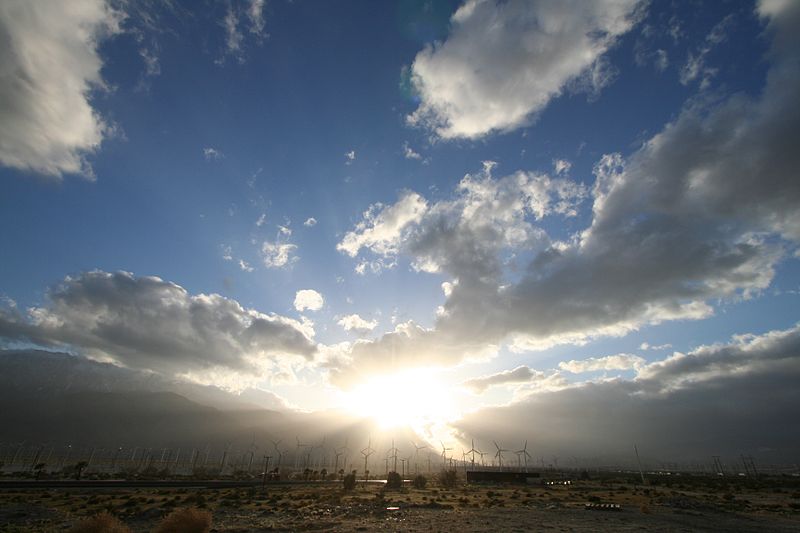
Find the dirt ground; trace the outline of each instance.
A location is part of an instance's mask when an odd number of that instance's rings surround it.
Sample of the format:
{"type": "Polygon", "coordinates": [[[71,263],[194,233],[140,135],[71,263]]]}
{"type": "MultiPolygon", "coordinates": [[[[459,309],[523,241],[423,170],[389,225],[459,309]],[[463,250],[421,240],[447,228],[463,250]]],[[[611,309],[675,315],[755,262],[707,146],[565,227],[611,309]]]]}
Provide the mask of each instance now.
{"type": "Polygon", "coordinates": [[[84,518],[106,510],[123,521],[133,532],[149,532],[166,515],[178,508],[195,507],[211,511],[213,519],[212,531],[227,532],[271,531],[556,531],[800,531],[800,479],[791,477],[758,479],[675,478],[654,480],[645,487],[624,479],[573,480],[572,485],[461,485],[448,489],[429,484],[427,488],[387,490],[380,485],[360,486],[348,493],[338,485],[301,484],[235,489],[92,489],[0,490],[0,532],[67,531],[84,518]],[[619,510],[589,510],[586,504],[619,504],[619,510]]]}

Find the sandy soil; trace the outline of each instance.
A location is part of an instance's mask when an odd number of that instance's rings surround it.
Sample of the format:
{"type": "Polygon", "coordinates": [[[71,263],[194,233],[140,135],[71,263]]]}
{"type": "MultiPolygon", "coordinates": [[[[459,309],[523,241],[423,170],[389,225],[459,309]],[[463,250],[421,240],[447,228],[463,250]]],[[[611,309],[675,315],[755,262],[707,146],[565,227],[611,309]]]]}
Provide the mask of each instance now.
{"type": "Polygon", "coordinates": [[[625,480],[608,479],[576,481],[570,486],[512,486],[462,485],[449,489],[433,486],[423,489],[384,490],[381,486],[360,486],[348,493],[336,486],[301,485],[245,489],[98,489],[0,490],[0,531],[65,531],[85,517],[106,510],[121,519],[135,532],[150,531],[162,517],[177,508],[194,506],[210,510],[213,516],[213,531],[226,532],[268,531],[557,531],[800,531],[800,480],[793,478],[739,480],[673,478],[667,481],[657,480],[643,488],[625,480]],[[619,503],[620,511],[586,510],[586,503],[619,503]]]}

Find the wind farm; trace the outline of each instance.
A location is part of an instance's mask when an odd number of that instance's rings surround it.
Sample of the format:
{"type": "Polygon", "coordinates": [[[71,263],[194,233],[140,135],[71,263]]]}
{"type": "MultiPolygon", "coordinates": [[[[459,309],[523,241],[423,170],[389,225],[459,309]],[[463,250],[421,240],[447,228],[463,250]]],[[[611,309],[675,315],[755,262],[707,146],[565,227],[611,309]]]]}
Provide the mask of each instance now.
{"type": "Polygon", "coordinates": [[[249,531],[800,531],[800,508],[800,0],[338,0],[0,0],[0,532],[241,533],[249,531]]]}

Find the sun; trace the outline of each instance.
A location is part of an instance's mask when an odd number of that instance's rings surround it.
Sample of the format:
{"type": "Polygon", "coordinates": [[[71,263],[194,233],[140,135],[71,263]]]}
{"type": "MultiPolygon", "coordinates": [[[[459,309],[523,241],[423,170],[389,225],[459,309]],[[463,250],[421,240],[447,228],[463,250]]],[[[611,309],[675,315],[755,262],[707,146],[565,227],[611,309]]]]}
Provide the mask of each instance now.
{"type": "Polygon", "coordinates": [[[344,407],[350,412],[358,416],[371,418],[383,429],[407,426],[415,429],[444,423],[457,413],[451,386],[439,377],[434,369],[417,369],[403,372],[375,377],[357,386],[351,391],[345,394],[344,407]]]}

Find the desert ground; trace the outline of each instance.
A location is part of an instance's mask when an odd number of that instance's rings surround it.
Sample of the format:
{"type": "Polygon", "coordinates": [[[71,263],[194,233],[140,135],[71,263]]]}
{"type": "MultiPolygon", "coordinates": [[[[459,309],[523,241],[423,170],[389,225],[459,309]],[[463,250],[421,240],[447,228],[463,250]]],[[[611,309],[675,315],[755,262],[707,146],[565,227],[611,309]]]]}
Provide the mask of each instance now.
{"type": "Polygon", "coordinates": [[[660,476],[643,485],[630,476],[608,476],[571,479],[571,484],[546,484],[547,479],[533,485],[483,485],[459,483],[450,488],[439,486],[434,478],[422,490],[407,483],[401,488],[391,490],[378,483],[359,483],[354,490],[345,491],[340,483],[300,483],[232,488],[0,488],[0,530],[6,532],[68,531],[88,518],[106,511],[135,532],[152,531],[164,517],[177,509],[197,508],[210,513],[212,521],[210,531],[229,532],[266,531],[596,531],[800,531],[800,478],[791,476],[754,478],[695,476],[660,476]],[[604,504],[619,504],[619,508],[603,509],[604,504]]]}

